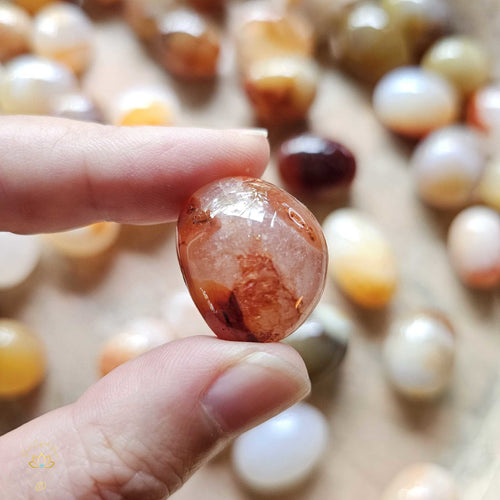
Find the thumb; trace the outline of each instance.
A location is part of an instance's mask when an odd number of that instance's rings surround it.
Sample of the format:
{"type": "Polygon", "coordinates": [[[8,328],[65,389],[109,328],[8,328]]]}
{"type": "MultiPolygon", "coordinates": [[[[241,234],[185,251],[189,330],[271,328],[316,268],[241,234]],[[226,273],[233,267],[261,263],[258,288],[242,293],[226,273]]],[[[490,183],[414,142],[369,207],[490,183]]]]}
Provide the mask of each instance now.
{"type": "Polygon", "coordinates": [[[74,498],[126,498],[161,499],[178,489],[194,470],[231,438],[283,410],[307,395],[310,385],[304,365],[298,354],[286,345],[230,342],[204,337],[196,337],[169,343],[119,367],[95,384],[75,403],[46,414],[0,438],[0,465],[3,471],[0,488],[7,498],[31,498],[35,493],[35,485],[43,479],[46,489],[36,493],[36,498],[61,498],[69,493],[74,498]],[[45,470],[29,467],[25,452],[37,441],[50,443],[58,449],[54,467],[45,470]]]}

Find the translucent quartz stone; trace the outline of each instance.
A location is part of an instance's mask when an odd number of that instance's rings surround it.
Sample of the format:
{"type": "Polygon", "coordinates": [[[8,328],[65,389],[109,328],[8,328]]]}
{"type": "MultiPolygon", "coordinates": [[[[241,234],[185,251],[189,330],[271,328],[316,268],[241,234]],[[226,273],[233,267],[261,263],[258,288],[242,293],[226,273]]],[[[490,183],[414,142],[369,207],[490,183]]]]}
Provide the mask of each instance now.
{"type": "Polygon", "coordinates": [[[235,177],[215,181],[200,189],[191,197],[178,219],[178,257],[185,281],[196,305],[208,324],[218,337],[229,340],[256,341],[267,342],[278,341],[290,334],[304,321],[317,304],[324,287],[327,262],[327,250],[321,227],[309,210],[289,194],[273,185],[262,180],[245,177],[235,177]]]}
{"type": "Polygon", "coordinates": [[[278,168],[287,190],[294,193],[303,193],[309,195],[329,196],[342,189],[346,189],[354,179],[356,168],[356,161],[351,151],[340,143],[312,134],[304,134],[283,142],[280,148],[278,158],[278,168]]]}
{"type": "Polygon", "coordinates": [[[380,500],[459,500],[458,491],[454,480],[448,471],[437,465],[429,463],[418,463],[407,467],[396,476],[385,490],[380,500]]]}
{"type": "Polygon", "coordinates": [[[162,322],[154,318],[146,318],[148,317],[135,320],[126,325],[107,342],[101,351],[99,359],[99,371],[102,377],[118,366],[132,359],[141,355],[150,350],[174,339],[162,322]]]}
{"type": "Polygon", "coordinates": [[[262,494],[271,494],[289,491],[307,479],[319,465],[326,448],[328,440],[328,426],[325,418],[317,409],[307,403],[300,403],[295,405],[260,425],[246,432],[236,439],[233,447],[232,460],[233,468],[240,479],[251,489],[262,494]]]}
{"type": "Polygon", "coordinates": [[[395,258],[388,240],[371,220],[361,212],[355,209],[341,209],[333,212],[325,220],[323,225],[329,253],[329,273],[343,292],[359,305],[369,308],[379,308],[385,306],[392,297],[395,291],[398,279],[395,258]]]}
{"type": "Polygon", "coordinates": [[[38,237],[34,236],[19,235],[7,232],[0,232],[0,290],[14,287],[20,284],[32,273],[39,261],[41,253],[41,245],[38,237]]]}
{"type": "Polygon", "coordinates": [[[456,348],[454,331],[448,320],[440,314],[431,312],[423,312],[403,321],[395,324],[384,342],[383,351],[384,364],[388,379],[397,391],[408,398],[417,400],[434,398],[441,394],[449,384],[453,369],[456,348]]]}
{"type": "Polygon", "coordinates": [[[32,25],[29,15],[21,8],[5,1],[0,1],[0,62],[4,62],[29,50],[30,44],[32,25]]]}
{"type": "Polygon", "coordinates": [[[62,232],[44,235],[45,240],[49,242],[55,250],[64,255],[69,257],[82,258],[92,257],[102,253],[111,247],[117,239],[120,228],[119,224],[111,222],[100,222],[76,229],[62,232]]]}
{"type": "Polygon", "coordinates": [[[488,81],[491,72],[490,61],[486,52],[480,44],[472,39],[464,36],[451,36],[440,40],[427,51],[422,60],[423,67],[439,74],[448,79],[462,94],[467,95],[481,87],[488,81]]]}
{"type": "Polygon", "coordinates": [[[94,122],[102,122],[102,116],[92,99],[81,93],[75,92],[73,93],[63,94],[54,99],[52,103],[51,115],[54,116],[81,121],[94,122]]]}
{"type": "Polygon", "coordinates": [[[357,77],[369,82],[375,82],[388,72],[396,67],[408,64],[412,61],[403,32],[391,19],[385,10],[375,2],[362,2],[354,7],[346,19],[340,36],[336,35],[331,39],[331,48],[334,55],[339,58],[344,66],[357,77]]]}
{"type": "Polygon", "coordinates": [[[168,126],[174,123],[177,112],[177,107],[173,97],[162,88],[154,87],[138,87],[127,90],[117,97],[110,107],[110,123],[123,126],[168,126]]]}
{"type": "Polygon", "coordinates": [[[59,2],[50,5],[41,10],[34,19],[33,36],[33,49],[35,53],[41,56],[56,60],[64,64],[74,72],[79,74],[85,70],[91,61],[93,50],[93,25],[82,9],[74,5],[59,2]]]}
{"type": "Polygon", "coordinates": [[[50,114],[53,99],[63,93],[75,91],[78,86],[76,79],[70,70],[58,62],[36,56],[26,55],[11,60],[5,67],[5,72],[0,84],[0,102],[2,110],[7,114],[50,114]]]}
{"type": "Polygon", "coordinates": [[[164,14],[158,21],[158,35],[157,48],[161,64],[170,72],[179,78],[194,79],[212,78],[216,76],[220,50],[220,39],[216,28],[197,12],[184,9],[179,9],[164,14]]]}
{"type": "Polygon", "coordinates": [[[443,209],[460,208],[470,201],[474,189],[479,180],[484,168],[486,160],[486,154],[483,142],[479,134],[472,129],[464,126],[452,126],[435,131],[423,140],[415,149],[411,160],[411,164],[419,195],[426,202],[434,207],[443,209]]]}
{"type": "Polygon", "coordinates": [[[335,308],[327,304],[320,303],[313,312],[310,318],[303,323],[298,329],[283,341],[296,349],[303,359],[307,368],[309,375],[312,379],[336,369],[344,359],[347,349],[349,338],[353,327],[352,323],[345,315],[335,308]]]}
{"type": "Polygon", "coordinates": [[[476,206],[465,209],[455,218],[450,227],[448,237],[448,248],[451,261],[458,274],[465,283],[476,288],[492,288],[500,284],[500,214],[491,208],[476,206]]]}
{"type": "Polygon", "coordinates": [[[40,9],[49,4],[54,2],[56,0],[14,0],[14,2],[25,9],[32,14],[36,12],[40,9]]]}
{"type": "Polygon", "coordinates": [[[183,289],[174,293],[166,298],[164,302],[163,312],[164,318],[171,332],[178,338],[184,338],[197,335],[203,335],[214,336],[214,333],[212,332],[196,307],[187,289],[183,289]]]}
{"type": "Polygon", "coordinates": [[[487,165],[482,175],[478,186],[477,193],[481,201],[494,208],[500,212],[500,156],[498,156],[490,161],[487,165]]]}
{"type": "Polygon", "coordinates": [[[292,13],[288,13],[283,9],[269,2],[257,1],[249,1],[239,7],[234,16],[233,29],[236,40],[238,63],[245,74],[253,63],[263,60],[280,57],[300,57],[307,59],[313,55],[314,47],[314,34],[311,26],[306,19],[292,13]]]}
{"type": "Polygon", "coordinates": [[[440,76],[417,67],[402,67],[394,70],[381,79],[375,88],[373,98],[374,111],[380,121],[391,130],[403,135],[416,138],[421,137],[436,129],[450,124],[456,120],[460,110],[458,96],[452,86],[440,76]]]}
{"type": "Polygon", "coordinates": [[[262,122],[268,125],[277,125],[284,124],[305,119],[310,107],[315,99],[319,77],[317,67],[313,60],[296,57],[284,57],[261,60],[251,64],[245,76],[245,89],[257,117],[262,122]]]}
{"type": "Polygon", "coordinates": [[[0,399],[8,399],[23,396],[40,384],[45,374],[46,363],[43,345],[39,339],[23,324],[17,321],[5,319],[0,319],[0,399]]]}
{"type": "Polygon", "coordinates": [[[388,13],[391,18],[403,31],[414,55],[419,58],[428,47],[447,31],[449,27],[450,13],[446,2],[439,0],[382,0],[382,6],[388,13]]]}
{"type": "Polygon", "coordinates": [[[467,120],[469,124],[475,126],[488,133],[494,133],[496,137],[500,137],[500,84],[492,84],[478,90],[472,95],[467,108],[467,120]]]}

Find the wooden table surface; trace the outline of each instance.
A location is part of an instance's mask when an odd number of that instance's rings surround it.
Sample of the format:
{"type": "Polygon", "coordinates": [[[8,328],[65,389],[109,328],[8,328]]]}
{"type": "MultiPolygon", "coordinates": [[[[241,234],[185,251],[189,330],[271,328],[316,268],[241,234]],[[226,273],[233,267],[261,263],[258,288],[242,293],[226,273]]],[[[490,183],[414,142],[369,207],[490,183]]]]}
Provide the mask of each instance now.
{"type": "MultiPolygon", "coordinates": [[[[323,67],[319,94],[310,114],[310,129],[345,143],[357,154],[359,172],[348,204],[372,215],[388,235],[398,259],[401,278],[399,290],[391,306],[381,312],[366,312],[351,304],[329,282],[325,297],[351,316],[356,326],[345,362],[337,378],[314,385],[310,401],[325,413],[330,425],[330,444],[321,468],[310,481],[294,493],[279,497],[291,500],[377,500],[385,484],[406,464],[421,460],[441,463],[455,474],[465,500],[498,500],[500,496],[500,294],[473,291],[462,286],[450,268],[445,247],[446,231],[454,214],[434,212],[417,200],[407,162],[413,146],[392,136],[375,120],[370,103],[370,91],[327,64],[323,67]],[[447,313],[458,331],[458,352],[454,380],[446,396],[432,404],[409,404],[395,395],[383,378],[380,347],[392,321],[423,307],[436,307],[447,313]]],[[[44,385],[34,394],[17,402],[0,403],[0,434],[48,410],[72,402],[97,379],[96,360],[101,343],[128,321],[143,315],[160,317],[169,294],[183,287],[174,247],[174,229],[170,224],[150,227],[124,227],[117,245],[104,256],[80,263],[70,262],[45,249],[41,264],[26,283],[14,290],[0,293],[0,316],[22,319],[39,332],[47,347],[50,370],[44,385]]],[[[237,83],[231,46],[225,44],[218,83],[200,85],[175,82],[156,66],[122,21],[112,18],[97,23],[97,59],[83,84],[106,110],[113,95],[131,85],[159,83],[177,94],[181,110],[177,124],[224,128],[253,126],[251,111],[237,83]]],[[[229,452],[225,452],[201,470],[174,496],[176,500],[237,500],[259,498],[241,488],[228,466],[229,452]]],[[[466,0],[455,0],[457,25],[480,36],[491,49],[500,47],[500,1],[483,0],[472,5],[466,0]]],[[[320,220],[339,204],[312,206],[320,220]]],[[[291,131],[270,133],[273,146],[291,131]]],[[[273,164],[264,177],[277,182],[273,164]]],[[[500,74],[500,55],[496,53],[496,75],[500,74]]]]}

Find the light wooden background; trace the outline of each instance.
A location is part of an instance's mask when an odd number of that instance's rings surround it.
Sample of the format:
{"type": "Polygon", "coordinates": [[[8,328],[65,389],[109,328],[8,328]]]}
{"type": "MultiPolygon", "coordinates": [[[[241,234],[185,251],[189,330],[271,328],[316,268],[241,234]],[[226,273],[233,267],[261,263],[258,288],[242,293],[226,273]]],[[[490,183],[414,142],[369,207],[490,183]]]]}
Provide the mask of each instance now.
{"type": "MultiPolygon", "coordinates": [[[[347,302],[329,282],[327,297],[353,318],[356,328],[344,366],[336,380],[327,380],[314,387],[310,401],[326,413],[332,431],[327,454],[317,474],[298,492],[281,497],[289,500],[377,500],[384,486],[401,467],[415,461],[434,461],[450,468],[456,476],[465,500],[498,500],[500,496],[500,294],[470,291],[461,285],[450,268],[445,249],[445,236],[453,214],[441,214],[425,207],[416,199],[408,163],[411,145],[395,138],[378,124],[371,110],[369,90],[329,66],[324,66],[318,98],[311,111],[310,129],[337,139],[354,149],[360,169],[348,204],[368,212],[381,224],[395,248],[402,280],[395,301],[383,312],[365,312],[347,302]],[[397,397],[384,381],[379,350],[391,321],[428,305],[442,309],[452,320],[458,333],[458,354],[455,376],[450,391],[435,404],[410,404],[397,397]]],[[[152,227],[124,227],[117,246],[102,257],[81,263],[67,262],[46,249],[39,267],[29,281],[13,291],[0,293],[0,316],[19,318],[36,328],[47,345],[50,369],[46,382],[35,394],[16,402],[0,403],[0,434],[37,415],[75,400],[97,378],[96,357],[102,342],[128,321],[142,315],[160,316],[169,294],[183,286],[174,249],[174,230],[169,224],[152,227]]],[[[178,84],[156,66],[121,21],[110,19],[97,23],[97,60],[83,83],[106,110],[114,93],[134,84],[158,83],[170,87],[180,100],[179,124],[222,128],[252,126],[251,111],[238,86],[231,47],[224,47],[219,81],[213,85],[178,84]]],[[[230,471],[228,451],[198,472],[176,496],[176,500],[238,500],[259,498],[242,489],[230,471]]],[[[499,0],[453,1],[457,26],[482,38],[497,59],[496,72],[500,75],[500,4],[499,0]]],[[[336,206],[312,206],[320,219],[336,206]]],[[[273,144],[292,131],[270,133],[273,144]]],[[[277,182],[272,164],[265,176],[277,182]]]]}

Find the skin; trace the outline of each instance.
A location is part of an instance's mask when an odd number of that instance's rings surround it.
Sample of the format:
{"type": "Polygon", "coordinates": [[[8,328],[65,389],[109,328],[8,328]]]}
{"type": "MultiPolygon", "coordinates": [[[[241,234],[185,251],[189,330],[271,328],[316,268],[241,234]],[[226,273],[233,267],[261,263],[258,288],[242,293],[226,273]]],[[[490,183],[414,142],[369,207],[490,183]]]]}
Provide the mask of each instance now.
{"type": "MultiPolygon", "coordinates": [[[[269,418],[306,396],[310,389],[306,369],[298,354],[287,345],[232,342],[201,336],[172,342],[155,349],[118,367],[91,387],[74,403],[43,415],[0,438],[0,492],[8,499],[53,498],[117,499],[123,498],[161,499],[177,490],[199,466],[237,435],[269,418]],[[34,486],[39,479],[30,472],[24,452],[36,440],[49,441],[57,446],[58,455],[53,467],[44,471],[45,491],[35,491],[34,486]]],[[[219,131],[150,127],[119,128],[43,117],[1,117],[0,122],[0,230],[25,234],[60,230],[104,220],[140,224],[175,220],[185,201],[196,189],[217,178],[233,175],[260,176],[268,162],[269,148],[265,137],[240,131],[219,131]]]]}

